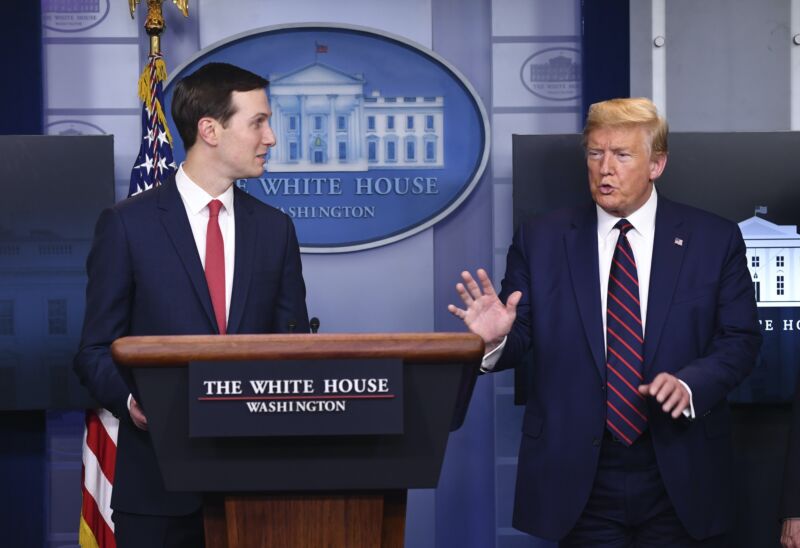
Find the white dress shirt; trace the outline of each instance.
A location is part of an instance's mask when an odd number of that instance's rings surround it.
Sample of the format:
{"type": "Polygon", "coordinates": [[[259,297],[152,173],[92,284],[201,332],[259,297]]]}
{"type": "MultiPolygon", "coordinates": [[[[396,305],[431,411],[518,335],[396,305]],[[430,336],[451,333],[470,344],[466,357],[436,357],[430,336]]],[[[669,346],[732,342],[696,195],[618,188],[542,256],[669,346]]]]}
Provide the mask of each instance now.
{"type": "MultiPolygon", "coordinates": [[[[203,268],[205,268],[206,237],[209,214],[208,205],[214,198],[190,179],[181,165],[175,177],[176,185],[182,199],[191,228],[203,268]]],[[[223,239],[225,260],[226,320],[229,316],[234,270],[235,246],[235,222],[233,200],[233,184],[225,192],[216,198],[222,202],[223,206],[220,210],[218,220],[223,239]]]]}

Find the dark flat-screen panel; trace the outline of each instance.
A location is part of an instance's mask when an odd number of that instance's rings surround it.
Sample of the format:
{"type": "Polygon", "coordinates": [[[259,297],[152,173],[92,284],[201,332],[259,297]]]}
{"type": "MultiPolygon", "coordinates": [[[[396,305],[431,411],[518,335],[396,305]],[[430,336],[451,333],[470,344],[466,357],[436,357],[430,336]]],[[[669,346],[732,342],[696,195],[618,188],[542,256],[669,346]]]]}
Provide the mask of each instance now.
{"type": "MultiPolygon", "coordinates": [[[[772,133],[671,133],[669,139],[670,152],[665,172],[656,184],[659,193],[671,199],[711,211],[739,223],[748,247],[748,261],[759,301],[759,313],[765,340],[756,371],[731,396],[737,402],[784,402],[792,399],[800,365],[800,237],[796,228],[800,221],[800,132],[776,132],[772,133]]],[[[579,204],[589,200],[588,179],[580,135],[513,135],[513,194],[515,227],[526,219],[562,207],[579,204]]]]}
{"type": "Polygon", "coordinates": [[[92,403],[72,371],[72,359],[77,349],[83,317],[86,281],[85,262],[91,243],[95,222],[101,210],[114,203],[113,136],[0,136],[0,185],[3,205],[0,217],[0,360],[0,410],[86,407],[92,403]]]}

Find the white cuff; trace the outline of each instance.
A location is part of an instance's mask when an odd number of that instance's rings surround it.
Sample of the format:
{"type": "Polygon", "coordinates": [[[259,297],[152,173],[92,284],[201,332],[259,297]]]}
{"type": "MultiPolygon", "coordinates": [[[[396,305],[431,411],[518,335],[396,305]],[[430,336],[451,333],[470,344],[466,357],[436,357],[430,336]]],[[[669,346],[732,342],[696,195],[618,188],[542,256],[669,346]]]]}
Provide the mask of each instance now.
{"type": "Polygon", "coordinates": [[[689,407],[683,410],[683,415],[690,420],[694,420],[696,417],[693,402],[692,392],[690,388],[686,383],[679,379],[678,380],[684,387],[688,391],[689,395],[689,407]]]}
{"type": "Polygon", "coordinates": [[[500,344],[491,351],[484,355],[480,368],[481,371],[485,373],[491,372],[500,358],[508,337],[504,337],[500,344]]]}
{"type": "Polygon", "coordinates": [[[132,394],[129,394],[128,398],[127,399],[127,408],[130,414],[132,398],[132,394]]]}

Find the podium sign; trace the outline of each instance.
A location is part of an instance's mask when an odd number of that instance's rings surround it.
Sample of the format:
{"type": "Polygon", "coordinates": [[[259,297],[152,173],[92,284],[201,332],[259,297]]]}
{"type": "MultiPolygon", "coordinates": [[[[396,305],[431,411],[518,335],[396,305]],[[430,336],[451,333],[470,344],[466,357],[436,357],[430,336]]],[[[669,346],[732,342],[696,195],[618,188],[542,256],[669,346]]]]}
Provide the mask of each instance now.
{"type": "Polygon", "coordinates": [[[205,544],[210,548],[253,548],[267,546],[346,546],[350,548],[402,548],[405,525],[406,490],[437,487],[449,432],[462,424],[485,346],[478,336],[465,333],[363,334],[186,335],[182,336],[123,337],[112,344],[112,356],[119,365],[132,368],[134,380],[148,417],[148,427],[166,490],[204,492],[205,544]],[[333,435],[330,425],[318,434],[301,435],[300,428],[347,413],[309,412],[306,404],[303,412],[252,412],[246,402],[277,402],[289,400],[258,400],[253,397],[291,397],[297,410],[301,396],[310,396],[309,401],[339,401],[325,398],[325,379],[329,379],[327,396],[348,396],[345,411],[355,412],[366,406],[359,423],[380,422],[385,428],[391,417],[375,418],[376,411],[397,407],[399,433],[333,435]],[[223,421],[224,431],[207,437],[191,436],[190,421],[210,424],[214,421],[188,417],[195,403],[213,410],[231,406],[237,415],[223,421]],[[236,429],[249,428],[289,416],[309,422],[277,437],[271,435],[235,434],[236,429]],[[267,394],[268,387],[291,390],[288,394],[267,394]],[[197,400],[210,397],[245,397],[219,401],[197,400]],[[353,398],[370,394],[392,396],[383,398],[353,398]],[[264,362],[271,362],[277,369],[260,369],[264,362]],[[320,378],[308,372],[316,369],[320,378]]]}
{"type": "Polygon", "coordinates": [[[402,359],[336,359],[331,360],[219,361],[195,361],[189,363],[189,433],[192,438],[213,437],[314,436],[403,434],[403,392],[402,359]]]}

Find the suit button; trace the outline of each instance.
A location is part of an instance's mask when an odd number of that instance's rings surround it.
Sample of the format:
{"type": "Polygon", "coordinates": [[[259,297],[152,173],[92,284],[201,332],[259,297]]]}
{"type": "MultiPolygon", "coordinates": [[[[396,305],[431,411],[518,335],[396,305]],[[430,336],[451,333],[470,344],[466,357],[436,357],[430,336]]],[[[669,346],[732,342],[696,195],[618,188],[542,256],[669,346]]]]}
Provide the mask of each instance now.
{"type": "Polygon", "coordinates": [[[601,444],[601,440],[598,438],[594,438],[592,441],[592,445],[595,447],[599,447],[601,444]]]}

